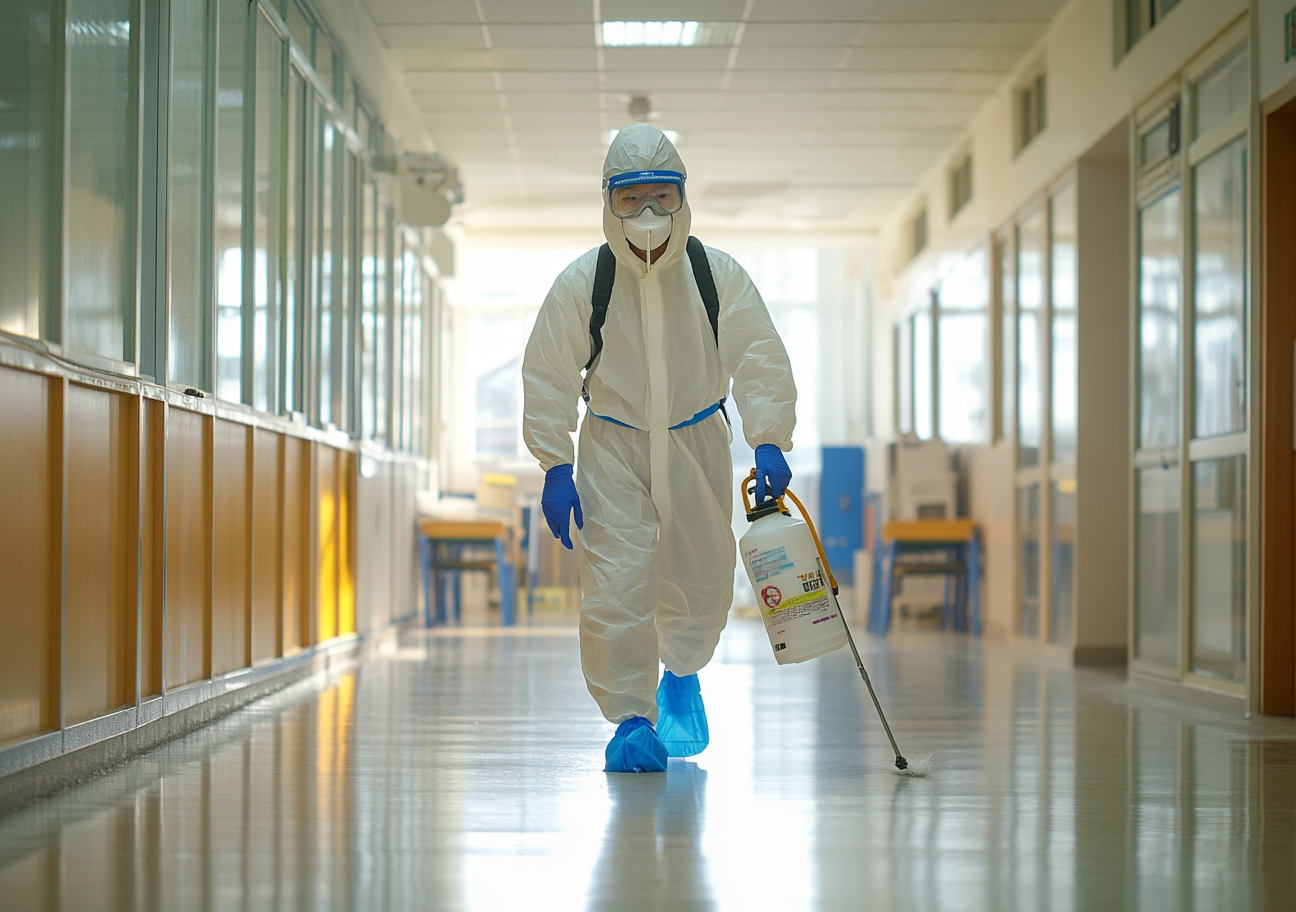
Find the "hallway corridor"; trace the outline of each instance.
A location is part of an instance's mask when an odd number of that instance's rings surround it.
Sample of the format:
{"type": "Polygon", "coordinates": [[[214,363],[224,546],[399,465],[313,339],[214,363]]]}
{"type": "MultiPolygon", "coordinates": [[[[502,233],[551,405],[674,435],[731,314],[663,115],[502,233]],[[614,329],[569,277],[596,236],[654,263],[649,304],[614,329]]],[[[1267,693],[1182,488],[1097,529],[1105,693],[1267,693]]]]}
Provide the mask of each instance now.
{"type": "Polygon", "coordinates": [[[607,775],[600,770],[608,728],[583,689],[572,628],[407,631],[388,653],[335,677],[303,682],[0,822],[0,907],[27,910],[159,909],[732,910],[861,909],[893,910],[1289,909],[1296,883],[1296,757],[1293,720],[1237,716],[1130,689],[1117,676],[1056,665],[1028,652],[927,633],[861,644],[904,752],[933,754],[939,771],[927,781],[896,776],[882,732],[846,651],[801,666],[776,667],[758,621],[733,619],[701,681],[712,723],[712,746],[693,761],[672,760],[666,775],[607,775]]]}

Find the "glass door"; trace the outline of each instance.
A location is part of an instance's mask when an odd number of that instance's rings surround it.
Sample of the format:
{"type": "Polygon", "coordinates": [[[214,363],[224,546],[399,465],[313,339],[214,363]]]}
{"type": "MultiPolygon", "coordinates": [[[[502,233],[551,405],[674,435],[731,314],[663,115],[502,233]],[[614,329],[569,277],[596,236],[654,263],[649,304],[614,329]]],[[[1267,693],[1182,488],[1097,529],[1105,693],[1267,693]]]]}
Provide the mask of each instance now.
{"type": "Polygon", "coordinates": [[[1075,577],[1076,505],[1076,458],[1078,434],[1078,254],[1076,184],[1068,177],[1015,224],[1015,322],[1014,329],[1016,398],[1012,405],[1016,420],[1017,634],[1024,638],[1068,646],[1073,642],[1075,577]]]}
{"type": "Polygon", "coordinates": [[[1140,166],[1136,216],[1137,236],[1136,444],[1133,457],[1136,565],[1133,582],[1132,662],[1135,670],[1244,696],[1248,658],[1247,488],[1249,471],[1247,225],[1249,70],[1243,32],[1236,32],[1189,70],[1171,93],[1143,115],[1136,142],[1140,166]]]}

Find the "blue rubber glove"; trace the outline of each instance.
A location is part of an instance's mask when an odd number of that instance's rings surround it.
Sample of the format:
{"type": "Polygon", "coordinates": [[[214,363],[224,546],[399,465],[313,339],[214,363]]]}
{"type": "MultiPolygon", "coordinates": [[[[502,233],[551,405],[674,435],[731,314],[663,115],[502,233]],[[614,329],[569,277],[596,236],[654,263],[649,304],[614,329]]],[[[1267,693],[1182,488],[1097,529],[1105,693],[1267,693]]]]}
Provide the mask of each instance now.
{"type": "Polygon", "coordinates": [[[574,509],[577,528],[583,529],[583,514],[573,478],[573,468],[570,463],[552,467],[546,474],[542,497],[542,509],[548,525],[554,537],[560,539],[563,545],[570,550],[574,548],[569,535],[569,518],[574,509]]]}
{"type": "Polygon", "coordinates": [[[756,504],[762,503],[766,498],[767,484],[770,497],[774,499],[782,497],[792,475],[781,450],[773,444],[763,444],[755,449],[756,487],[756,504]]]}

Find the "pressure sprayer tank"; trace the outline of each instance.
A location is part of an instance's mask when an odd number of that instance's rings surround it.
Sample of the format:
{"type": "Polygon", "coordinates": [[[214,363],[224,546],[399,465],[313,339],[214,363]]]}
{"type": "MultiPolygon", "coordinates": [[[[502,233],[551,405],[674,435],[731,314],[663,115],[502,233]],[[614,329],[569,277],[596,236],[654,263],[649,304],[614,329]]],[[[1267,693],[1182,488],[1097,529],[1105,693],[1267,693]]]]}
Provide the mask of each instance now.
{"type": "MultiPolygon", "coordinates": [[[[807,523],[792,517],[782,510],[780,502],[769,500],[753,508],[748,504],[747,517],[751,525],[739,542],[739,549],[778,664],[800,663],[846,646],[846,632],[828,573],[807,523]]],[[[742,492],[747,502],[746,481],[742,492]]]]}

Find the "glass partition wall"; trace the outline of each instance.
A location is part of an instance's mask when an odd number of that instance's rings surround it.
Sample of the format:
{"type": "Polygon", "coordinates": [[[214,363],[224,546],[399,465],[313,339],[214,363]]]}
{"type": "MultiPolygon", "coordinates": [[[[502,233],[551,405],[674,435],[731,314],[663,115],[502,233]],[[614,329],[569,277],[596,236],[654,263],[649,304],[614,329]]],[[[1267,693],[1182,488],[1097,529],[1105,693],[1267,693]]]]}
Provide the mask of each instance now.
{"type": "Polygon", "coordinates": [[[0,330],[41,340],[71,361],[145,378],[271,416],[282,416],[424,454],[425,322],[435,301],[422,233],[397,226],[384,172],[392,152],[332,36],[302,0],[17,0],[0,11],[0,53],[4,58],[0,130],[24,141],[0,144],[0,330]]]}
{"type": "Polygon", "coordinates": [[[1247,508],[1249,480],[1247,214],[1250,75],[1244,33],[1229,35],[1137,114],[1137,161],[1134,407],[1136,411],[1133,458],[1135,559],[1131,656],[1134,670],[1240,696],[1245,695],[1248,665],[1247,508]]]}
{"type": "Polygon", "coordinates": [[[1076,458],[1078,424],[1078,335],[1077,208],[1075,179],[1069,175],[1049,189],[1042,199],[1026,209],[998,239],[1004,348],[1005,430],[1015,427],[1016,503],[1016,596],[1015,633],[1023,638],[1070,646],[1073,640],[1075,590],[1076,458]]]}

